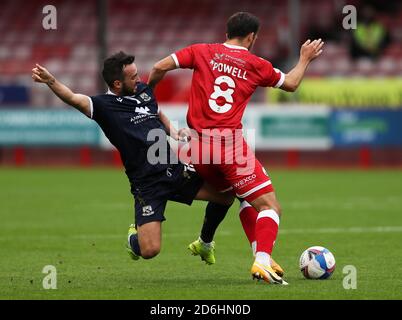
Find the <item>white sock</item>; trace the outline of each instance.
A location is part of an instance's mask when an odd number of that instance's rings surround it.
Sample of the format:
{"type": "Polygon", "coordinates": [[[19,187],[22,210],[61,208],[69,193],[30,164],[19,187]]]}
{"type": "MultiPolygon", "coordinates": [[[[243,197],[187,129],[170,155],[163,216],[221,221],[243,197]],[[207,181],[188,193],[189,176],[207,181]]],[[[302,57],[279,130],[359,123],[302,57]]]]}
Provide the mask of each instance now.
{"type": "Polygon", "coordinates": [[[267,266],[271,266],[271,259],[269,254],[265,252],[257,252],[255,262],[257,262],[259,264],[267,266]]]}
{"type": "Polygon", "coordinates": [[[199,240],[202,245],[208,248],[212,246],[212,242],[208,243],[204,242],[201,238],[200,236],[199,239],[199,240]]]}

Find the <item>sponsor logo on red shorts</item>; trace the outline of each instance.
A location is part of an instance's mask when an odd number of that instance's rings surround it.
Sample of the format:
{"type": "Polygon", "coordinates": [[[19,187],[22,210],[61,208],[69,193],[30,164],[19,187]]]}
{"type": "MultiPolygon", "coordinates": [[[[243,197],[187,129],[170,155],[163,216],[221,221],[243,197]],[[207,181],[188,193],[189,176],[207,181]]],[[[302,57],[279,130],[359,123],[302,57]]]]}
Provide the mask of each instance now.
{"type": "Polygon", "coordinates": [[[235,188],[240,189],[244,187],[249,185],[254,182],[257,176],[255,175],[257,174],[253,174],[248,176],[244,178],[243,178],[234,184],[234,186],[235,188]]]}

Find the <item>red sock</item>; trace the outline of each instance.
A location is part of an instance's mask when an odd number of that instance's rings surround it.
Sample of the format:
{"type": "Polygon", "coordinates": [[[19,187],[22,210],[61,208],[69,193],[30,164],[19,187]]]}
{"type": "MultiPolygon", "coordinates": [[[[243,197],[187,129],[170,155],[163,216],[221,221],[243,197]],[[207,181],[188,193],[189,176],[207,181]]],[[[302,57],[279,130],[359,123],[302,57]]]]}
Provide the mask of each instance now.
{"type": "Polygon", "coordinates": [[[250,244],[251,245],[256,240],[255,233],[256,220],[257,220],[258,213],[248,202],[244,201],[241,204],[240,209],[239,216],[245,233],[247,237],[250,244]]]}
{"type": "Polygon", "coordinates": [[[259,213],[257,218],[255,230],[255,239],[257,242],[257,247],[256,252],[264,252],[270,255],[272,254],[273,247],[277,236],[279,224],[279,216],[274,210],[270,209],[271,210],[264,210],[259,213]]]}

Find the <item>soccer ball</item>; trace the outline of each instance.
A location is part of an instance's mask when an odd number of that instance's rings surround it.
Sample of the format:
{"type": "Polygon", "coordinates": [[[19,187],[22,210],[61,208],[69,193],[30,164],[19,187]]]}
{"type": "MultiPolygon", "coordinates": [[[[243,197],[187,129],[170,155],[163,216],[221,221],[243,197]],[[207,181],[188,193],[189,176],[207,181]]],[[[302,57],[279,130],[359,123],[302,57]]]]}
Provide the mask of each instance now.
{"type": "Polygon", "coordinates": [[[300,269],[304,276],[308,279],[325,279],[329,278],[335,269],[335,259],[332,253],[327,249],[323,247],[319,246],[314,246],[309,248],[303,252],[300,258],[300,269]]]}

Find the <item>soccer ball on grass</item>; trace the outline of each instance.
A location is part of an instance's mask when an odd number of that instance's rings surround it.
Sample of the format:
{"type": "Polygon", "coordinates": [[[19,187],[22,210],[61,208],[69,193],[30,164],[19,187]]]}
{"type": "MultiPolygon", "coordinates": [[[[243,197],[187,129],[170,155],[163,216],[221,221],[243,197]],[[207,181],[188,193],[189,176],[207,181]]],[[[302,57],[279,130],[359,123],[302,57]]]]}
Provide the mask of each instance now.
{"type": "Polygon", "coordinates": [[[305,278],[310,279],[325,279],[329,278],[335,269],[335,259],[332,253],[327,249],[323,247],[319,246],[314,246],[305,250],[302,254],[300,258],[300,269],[305,278]]]}

